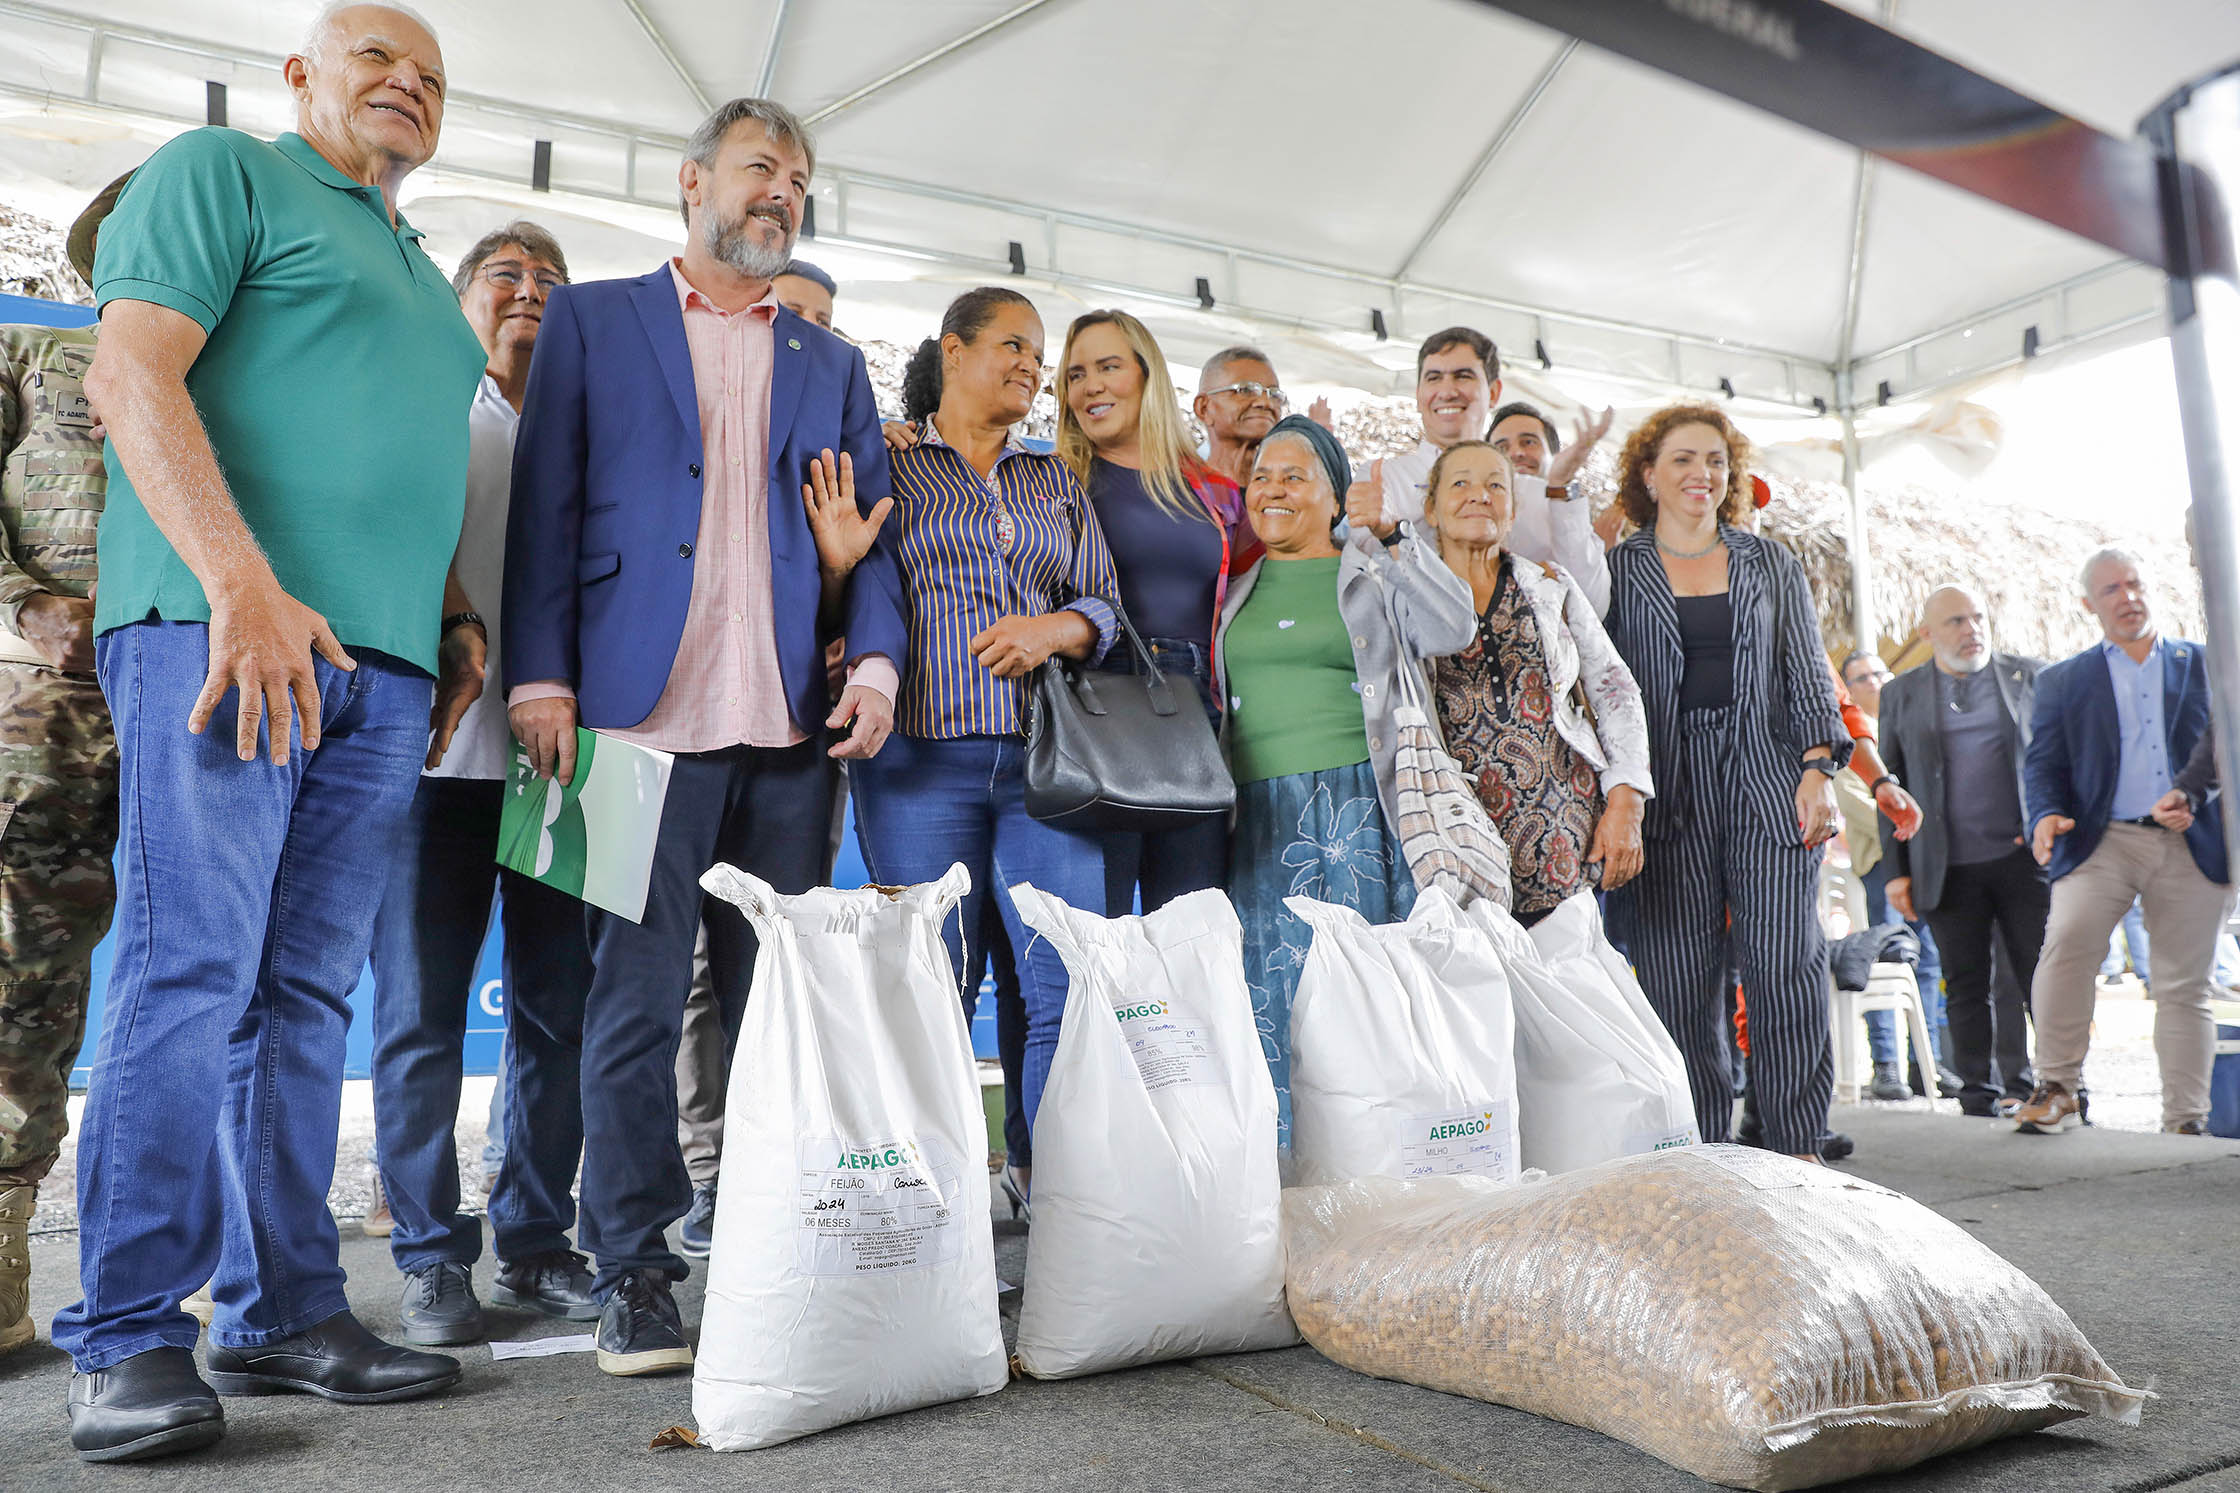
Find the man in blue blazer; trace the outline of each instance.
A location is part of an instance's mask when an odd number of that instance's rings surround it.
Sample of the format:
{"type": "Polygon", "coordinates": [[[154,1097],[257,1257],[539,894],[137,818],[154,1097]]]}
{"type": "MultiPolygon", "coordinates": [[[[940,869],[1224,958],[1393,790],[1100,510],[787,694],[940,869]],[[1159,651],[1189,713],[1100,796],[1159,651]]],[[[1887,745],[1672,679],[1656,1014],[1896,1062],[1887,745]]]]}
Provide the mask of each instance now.
{"type": "MultiPolygon", "coordinates": [[[[643,278],[562,287],[546,308],[517,437],[504,592],[509,722],[538,773],[570,781],[579,726],[675,754],[641,920],[586,909],[595,973],[581,1011],[521,1012],[514,1031],[564,1048],[580,1033],[584,1131],[579,1244],[597,1260],[599,1367],[618,1375],[678,1371],[692,1362],[670,1286],[687,1271],[664,1231],[686,1212],[692,1193],[677,1141],[674,1060],[704,898],[697,878],[716,861],[735,863],[790,894],[821,881],[833,802],[831,758],[872,756],[888,733],[905,640],[899,573],[880,527],[890,507],[887,458],[863,354],[778,303],[771,284],[790,259],[815,157],[806,129],[782,105],[744,98],[720,107],[691,137],[678,177],[688,239],[682,254],[643,278]],[[823,660],[827,642],[846,636],[849,681],[834,705],[823,660]]],[[[735,1041],[752,971],[754,940],[735,908],[709,908],[707,945],[728,1044],[735,1041]]]]}
{"type": "Polygon", "coordinates": [[[2201,815],[2183,832],[2164,827],[2153,815],[2211,720],[2204,652],[2200,644],[2158,636],[2137,557],[2119,549],[2103,549],[2088,559],[2079,578],[2085,606],[2102,625],[2102,642],[2038,674],[2032,734],[2025,760],[2026,813],[2033,853],[2053,878],[2046,936],[2032,985],[2038,1086],[2015,1118],[2021,1130],[2050,1134],[2082,1123],[2077,1093],[2090,1035],[2098,968],[2114,928],[2135,899],[2142,901],[2154,954],[2155,1045],[2162,1072],[2164,1129],[2180,1133],[2205,1134],[2215,1033],[2210,1004],[2213,951],[2232,901],[2221,816],[2201,815]]]}

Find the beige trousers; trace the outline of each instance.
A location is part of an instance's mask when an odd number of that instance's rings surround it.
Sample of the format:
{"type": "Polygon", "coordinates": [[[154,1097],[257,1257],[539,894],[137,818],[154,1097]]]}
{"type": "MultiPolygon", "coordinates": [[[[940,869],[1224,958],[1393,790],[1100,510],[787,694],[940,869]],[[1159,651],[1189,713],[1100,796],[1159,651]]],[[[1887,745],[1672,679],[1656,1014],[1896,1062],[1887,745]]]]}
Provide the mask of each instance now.
{"type": "Polygon", "coordinates": [[[2095,977],[2113,931],[2136,898],[2141,900],[2151,948],[2150,991],[2155,1004],[2154,1041],[2162,1078],[2164,1126],[2207,1117],[2216,1030],[2210,1006],[2214,949],[2232,903],[2233,889],[2209,881],[2197,867],[2182,835],[2156,827],[2113,823],[2087,862],[2053,883],[2046,937],[2031,989],[2039,1080],[2077,1089],[2089,1043],[2097,988],[2095,977]]]}
{"type": "Polygon", "coordinates": [[[704,928],[696,940],[693,961],[693,979],[685,1009],[676,1066],[679,1143],[688,1173],[695,1188],[714,1185],[718,1179],[727,1083],[723,1060],[724,1044],[720,1011],[714,997],[704,928]]]}

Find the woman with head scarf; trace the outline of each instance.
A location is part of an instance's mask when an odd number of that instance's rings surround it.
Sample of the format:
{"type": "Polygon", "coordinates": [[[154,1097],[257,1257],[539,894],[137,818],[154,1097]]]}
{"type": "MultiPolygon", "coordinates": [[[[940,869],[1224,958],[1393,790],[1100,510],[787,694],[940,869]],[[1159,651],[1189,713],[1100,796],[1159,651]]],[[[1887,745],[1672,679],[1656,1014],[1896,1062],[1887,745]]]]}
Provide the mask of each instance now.
{"type": "Polygon", "coordinates": [[[1473,628],[1468,587],[1402,524],[1385,540],[1364,529],[1334,536],[1352,473],[1337,438],[1307,418],[1294,416],[1277,423],[1261,445],[1246,493],[1247,513],[1267,553],[1231,585],[1215,644],[1215,675],[1227,709],[1223,730],[1239,792],[1229,887],[1244,933],[1245,974],[1252,989],[1257,1023],[1279,1096],[1279,1133],[1288,1139],[1290,1003],[1312,934],[1283,904],[1286,896],[1303,895],[1351,907],[1374,924],[1401,920],[1414,904],[1415,884],[1396,837],[1394,712],[1399,672],[1469,644],[1473,628]]]}
{"type": "MultiPolygon", "coordinates": [[[[1195,682],[1208,715],[1218,721],[1212,674],[1213,631],[1232,575],[1256,557],[1259,545],[1244,517],[1240,489],[1199,461],[1189,445],[1165,360],[1146,327],[1127,312],[1090,311],[1072,322],[1060,360],[1056,453],[1088,496],[1114,561],[1124,610],[1162,672],[1195,682]]],[[[1108,916],[1133,913],[1140,884],[1142,912],[1150,912],[1182,894],[1225,884],[1229,826],[1216,817],[1196,826],[1150,834],[1114,833],[1104,836],[1108,916]]],[[[1131,673],[1143,668],[1133,649],[1123,645],[1107,653],[1104,668],[1131,673]]]]}
{"type": "Polygon", "coordinates": [[[1505,545],[1515,517],[1510,460],[1490,442],[1464,441],[1445,449],[1432,468],[1426,491],[1426,521],[1441,559],[1471,586],[1477,634],[1466,648],[1432,664],[1433,696],[1448,749],[1471,781],[1510,851],[1513,914],[1529,927],[1577,891],[1622,886],[1642,866],[1642,807],[1651,794],[1648,739],[1640,692],[1578,582],[1561,567],[1513,555],[1505,545]]]}
{"type": "MultiPolygon", "coordinates": [[[[1028,1020],[1020,1090],[1024,1119],[1031,1128],[1054,1051],[1067,985],[1065,968],[1047,941],[1031,938],[1011,899],[1010,885],[1026,881],[1078,908],[1104,906],[1103,856],[1098,839],[1031,818],[1024,804],[1024,711],[1028,676],[1053,653],[1096,663],[1118,635],[1112,562],[1084,495],[1064,462],[1025,450],[1010,434],[1040,391],[1044,328],[1030,301],[1008,288],[980,288],[956,298],[944,315],[941,337],[922,344],[906,378],[905,396],[921,438],[893,456],[893,515],[909,645],[892,737],[855,775],[857,827],[868,870],[882,884],[936,880],[955,861],[966,865],[972,884],[950,928],[960,970],[977,970],[982,911],[991,898],[1005,930],[1028,1020]]],[[[968,1018],[977,992],[963,992],[968,1018]]],[[[1023,1196],[1026,1177],[1010,1178],[1023,1196]]]]}

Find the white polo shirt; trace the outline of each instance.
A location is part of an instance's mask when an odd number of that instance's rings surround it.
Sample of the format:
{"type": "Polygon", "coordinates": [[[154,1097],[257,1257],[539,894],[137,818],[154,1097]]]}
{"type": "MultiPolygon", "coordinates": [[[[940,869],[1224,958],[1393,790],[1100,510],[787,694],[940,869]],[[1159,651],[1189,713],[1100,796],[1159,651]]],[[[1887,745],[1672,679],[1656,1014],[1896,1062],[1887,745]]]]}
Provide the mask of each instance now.
{"type": "Polygon", "coordinates": [[[499,622],[514,440],[519,418],[493,378],[485,372],[469,411],[470,446],[463,525],[455,562],[458,576],[471,604],[486,622],[488,645],[484,693],[468,708],[440,765],[423,775],[459,779],[503,780],[507,776],[511,738],[503,696],[499,622]]]}
{"type": "MultiPolygon", "coordinates": [[[[1589,505],[1583,500],[1551,500],[1542,477],[1519,474],[1513,486],[1515,517],[1505,548],[1529,560],[1559,565],[1573,576],[1599,613],[1607,611],[1611,589],[1605,546],[1593,530],[1589,505]]],[[[1441,449],[1422,439],[1410,452],[1383,459],[1384,506],[1386,518],[1417,524],[1422,518],[1429,477],[1441,449]]]]}

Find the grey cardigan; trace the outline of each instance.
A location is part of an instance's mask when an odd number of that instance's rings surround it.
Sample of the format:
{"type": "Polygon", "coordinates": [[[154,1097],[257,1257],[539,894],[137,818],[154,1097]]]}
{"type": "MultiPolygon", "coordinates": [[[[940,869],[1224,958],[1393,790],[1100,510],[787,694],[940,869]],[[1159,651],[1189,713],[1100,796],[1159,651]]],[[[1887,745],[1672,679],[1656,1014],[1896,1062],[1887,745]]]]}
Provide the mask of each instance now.
{"type": "MultiPolygon", "coordinates": [[[[1351,641],[1370,753],[1388,828],[1398,825],[1393,772],[1397,745],[1393,716],[1399,667],[1421,669],[1423,660],[1460,651],[1474,639],[1476,619],[1469,585],[1403,522],[1398,539],[1388,547],[1366,531],[1349,534],[1342,549],[1337,588],[1338,609],[1351,641]]],[[[1231,581],[1215,634],[1214,661],[1216,688],[1225,704],[1230,697],[1225,650],[1227,630],[1251,597],[1262,565],[1286,562],[1263,559],[1231,581]]],[[[1223,711],[1223,741],[1227,740],[1227,710],[1223,711]]],[[[1427,712],[1434,732],[1437,719],[1427,712]]]]}

